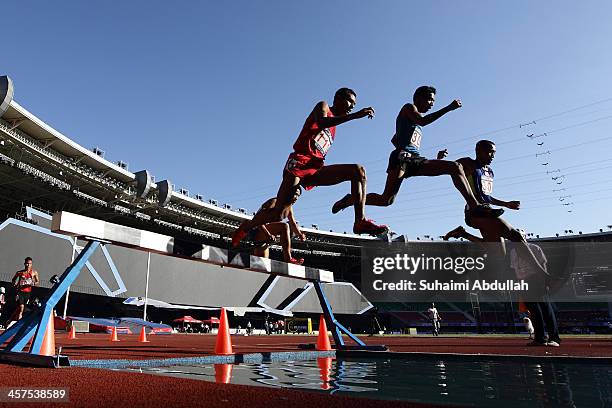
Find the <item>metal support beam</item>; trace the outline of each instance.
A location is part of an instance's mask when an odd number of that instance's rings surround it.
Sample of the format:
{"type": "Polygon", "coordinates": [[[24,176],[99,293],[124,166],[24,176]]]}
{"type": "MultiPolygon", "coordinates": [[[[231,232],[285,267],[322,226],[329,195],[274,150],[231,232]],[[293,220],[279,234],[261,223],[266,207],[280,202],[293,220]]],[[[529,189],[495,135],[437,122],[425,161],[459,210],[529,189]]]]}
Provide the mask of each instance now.
{"type": "Polygon", "coordinates": [[[323,290],[321,282],[316,280],[311,280],[316,291],[328,328],[332,331],[332,335],[334,339],[336,349],[341,350],[375,351],[388,351],[387,347],[383,345],[377,346],[369,346],[367,345],[336,320],[335,316],[323,290]],[[357,344],[354,346],[350,345],[346,345],[342,337],[343,332],[344,333],[357,344]]]}
{"type": "Polygon", "coordinates": [[[367,345],[336,320],[335,316],[322,288],[321,282],[313,280],[313,284],[320,302],[328,328],[331,329],[335,344],[337,349],[342,350],[359,350],[382,351],[387,351],[387,346],[369,346],[367,345]],[[346,345],[342,337],[343,332],[346,335],[358,345],[352,346],[346,345]]]}
{"type": "Polygon", "coordinates": [[[7,345],[2,352],[21,352],[33,335],[34,337],[30,350],[30,354],[38,354],[40,351],[46,328],[53,310],[61,298],[67,291],[70,285],[75,281],[83,267],[97,248],[101,245],[100,241],[93,240],[88,243],[70,266],[64,272],[57,283],[53,286],[39,309],[30,313],[29,315],[23,318],[0,336],[0,344],[2,344],[12,337],[11,341],[7,345]]]}

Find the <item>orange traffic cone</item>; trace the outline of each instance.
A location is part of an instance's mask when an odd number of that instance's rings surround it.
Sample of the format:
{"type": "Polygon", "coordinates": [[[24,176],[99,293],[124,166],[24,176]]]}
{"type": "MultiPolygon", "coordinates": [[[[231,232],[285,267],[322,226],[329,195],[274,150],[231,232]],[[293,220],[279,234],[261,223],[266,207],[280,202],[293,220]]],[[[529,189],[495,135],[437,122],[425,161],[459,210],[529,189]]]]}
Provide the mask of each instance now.
{"type": "Polygon", "coordinates": [[[332,350],[327,330],[326,322],[324,317],[322,314],[320,317],[319,331],[316,349],[322,351],[328,351],[332,350]]]}
{"type": "Polygon", "coordinates": [[[117,327],[115,326],[113,326],[111,331],[111,335],[110,340],[112,342],[116,342],[121,341],[118,339],[117,332],[117,327]]]}
{"type": "Polygon", "coordinates": [[[71,328],[69,334],[68,339],[76,339],[76,328],[73,323],[71,326],[71,328]]]}
{"type": "Polygon", "coordinates": [[[141,329],[139,340],[139,342],[144,343],[150,342],[147,340],[145,327],[143,326],[141,329]]]}
{"type": "Polygon", "coordinates": [[[229,326],[226,312],[224,308],[221,308],[221,313],[219,327],[217,336],[216,341],[215,350],[215,354],[220,355],[226,355],[233,354],[233,352],[229,330],[229,326]]]}
{"type": "Polygon", "coordinates": [[[233,366],[232,364],[214,364],[215,376],[215,382],[218,383],[226,384],[230,383],[233,366]]]}
{"type": "Polygon", "coordinates": [[[39,354],[47,356],[52,356],[56,355],[55,346],[54,319],[52,310],[51,312],[48,323],[46,328],[41,347],[39,354]]]}
{"type": "Polygon", "coordinates": [[[319,368],[321,382],[320,388],[324,390],[328,390],[332,387],[328,384],[331,380],[332,357],[325,357],[321,358],[317,358],[317,364],[319,368]]]}

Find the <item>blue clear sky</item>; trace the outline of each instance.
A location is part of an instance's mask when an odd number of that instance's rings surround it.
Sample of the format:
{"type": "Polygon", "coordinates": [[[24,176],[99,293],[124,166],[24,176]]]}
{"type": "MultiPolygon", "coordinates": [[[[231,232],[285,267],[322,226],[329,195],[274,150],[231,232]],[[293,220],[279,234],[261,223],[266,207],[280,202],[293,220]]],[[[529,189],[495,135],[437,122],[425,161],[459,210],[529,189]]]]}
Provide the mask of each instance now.
{"type": "MultiPolygon", "coordinates": [[[[277,1],[185,2],[149,1],[124,2],[39,1],[2,3],[4,39],[0,71],[15,80],[15,100],[84,147],[100,146],[109,160],[128,160],[132,172],[148,168],[159,180],[167,178],[194,193],[252,210],[276,193],[284,163],[305,118],[318,100],[331,98],[336,88],[347,85],[358,92],[358,107],[373,106],[377,113],[375,120],[362,119],[340,126],[326,163],[364,163],[368,173],[368,191],[382,191],[396,113],[420,84],[431,84],[438,88],[438,109],[458,97],[465,106],[424,129],[423,152],[432,157],[440,147],[448,147],[451,159],[471,154],[475,141],[486,136],[498,143],[494,197],[522,201],[521,211],[507,210],[506,220],[531,232],[548,235],[568,229],[592,232],[611,224],[612,182],[608,176],[612,167],[612,55],[610,51],[612,3],[606,1],[549,3],[528,1],[492,2],[335,1],[321,3],[277,1]],[[551,175],[566,175],[558,186],[551,175]],[[526,135],[548,135],[531,141],[526,135]]],[[[406,180],[395,204],[388,208],[367,207],[369,216],[412,238],[426,234],[437,236],[462,223],[462,202],[448,177],[406,180]]],[[[328,208],[350,188],[347,182],[341,186],[316,189],[304,195],[296,207],[296,216],[303,225],[318,224],[320,228],[351,231],[352,209],[334,216],[328,208]]]]}

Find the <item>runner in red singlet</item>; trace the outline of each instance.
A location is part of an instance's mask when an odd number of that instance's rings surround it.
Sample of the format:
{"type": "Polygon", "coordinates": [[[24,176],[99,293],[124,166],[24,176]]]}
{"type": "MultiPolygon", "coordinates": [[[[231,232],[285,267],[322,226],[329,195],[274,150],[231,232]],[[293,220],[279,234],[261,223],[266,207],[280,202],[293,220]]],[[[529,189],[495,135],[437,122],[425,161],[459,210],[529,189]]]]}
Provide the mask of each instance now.
{"type": "Polygon", "coordinates": [[[33,286],[39,285],[39,276],[37,271],[32,268],[33,263],[32,258],[28,257],[24,261],[25,269],[16,272],[12,280],[12,284],[16,288],[17,292],[16,300],[17,304],[17,308],[10,319],[7,321],[15,320],[19,320],[23,317],[23,313],[26,305],[28,304],[33,286]]]}
{"type": "MultiPolygon", "coordinates": [[[[264,224],[249,231],[247,237],[254,244],[253,255],[266,258],[269,258],[269,249],[270,245],[276,242],[276,237],[279,237],[280,242],[283,252],[283,260],[288,263],[298,264],[300,265],[304,262],[304,258],[292,258],[291,237],[294,233],[302,242],[306,239],[305,235],[298,226],[291,206],[297,201],[302,192],[301,187],[297,186],[290,202],[287,219],[288,223],[282,222],[276,222],[264,224]]],[[[259,211],[274,207],[276,203],[276,196],[263,203],[259,211]]]]}
{"type": "Polygon", "coordinates": [[[386,226],[377,225],[370,220],[365,220],[364,209],[366,190],[366,180],[365,169],[360,164],[341,164],[325,166],[324,161],[325,157],[335,138],[335,127],[352,120],[366,117],[373,118],[374,110],[370,107],[362,109],[355,113],[350,114],[356,102],[356,94],[352,89],[342,88],[335,93],[333,104],[331,108],[325,100],[318,103],[308,117],[298,138],[293,147],[295,151],[290,154],[283,172],[283,179],[277,194],[277,201],[274,207],[259,212],[253,219],[243,222],[235,232],[232,238],[232,245],[237,246],[240,241],[246,237],[248,231],[263,224],[278,222],[287,217],[287,213],[290,207],[290,201],[296,186],[301,185],[308,190],[316,186],[326,186],[335,185],[345,181],[351,181],[351,193],[354,198],[355,220],[353,232],[357,234],[365,234],[378,235],[388,230],[386,226]]]}

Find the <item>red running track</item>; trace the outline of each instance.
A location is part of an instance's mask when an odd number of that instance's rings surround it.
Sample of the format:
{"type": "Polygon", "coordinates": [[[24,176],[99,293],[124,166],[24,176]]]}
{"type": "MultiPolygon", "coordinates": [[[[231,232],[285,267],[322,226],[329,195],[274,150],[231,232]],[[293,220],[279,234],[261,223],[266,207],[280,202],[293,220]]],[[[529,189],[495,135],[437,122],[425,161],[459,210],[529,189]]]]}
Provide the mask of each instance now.
{"type": "MultiPolygon", "coordinates": [[[[561,348],[526,346],[529,342],[526,337],[514,336],[441,336],[437,337],[419,336],[377,337],[360,337],[366,344],[373,345],[383,344],[389,346],[391,351],[402,352],[480,354],[548,356],[589,357],[612,357],[612,337],[571,337],[563,339],[561,348]]],[[[109,336],[105,334],[79,334],[76,340],[67,340],[67,334],[58,332],[56,336],[56,346],[62,346],[62,354],[74,359],[143,359],[200,356],[213,354],[215,339],[214,335],[180,334],[157,336],[148,336],[150,343],[138,343],[138,336],[134,335],[119,336],[121,342],[113,343],[108,341],[109,336]]],[[[265,351],[296,351],[298,344],[316,343],[316,336],[241,336],[231,336],[235,353],[251,353],[265,351]]],[[[351,344],[349,339],[346,344],[351,344]]]]}
{"type": "MultiPolygon", "coordinates": [[[[129,405],[135,407],[186,406],[266,408],[284,406],[311,408],[330,405],[349,408],[368,407],[431,407],[435,405],[334,396],[292,390],[225,384],[218,384],[202,381],[98,369],[78,368],[48,369],[20,367],[0,364],[0,387],[70,387],[70,403],[52,405],[88,407],[112,406],[121,407],[129,405]]],[[[363,337],[367,344],[388,344],[392,351],[405,352],[519,355],[612,357],[612,338],[565,338],[560,348],[526,346],[527,340],[521,337],[418,337],[363,337]]],[[[62,347],[62,353],[73,359],[142,359],[198,356],[211,354],[214,347],[215,337],[211,335],[185,335],[149,336],[150,343],[139,343],[136,335],[120,336],[120,342],[110,343],[108,335],[96,334],[78,334],[76,340],[68,340],[65,332],[56,332],[56,345],[62,347]]],[[[232,336],[235,353],[244,353],[270,351],[293,351],[301,343],[315,343],[316,336],[232,336]]],[[[20,407],[34,406],[41,407],[40,403],[31,404],[19,403],[20,407]]]]}

